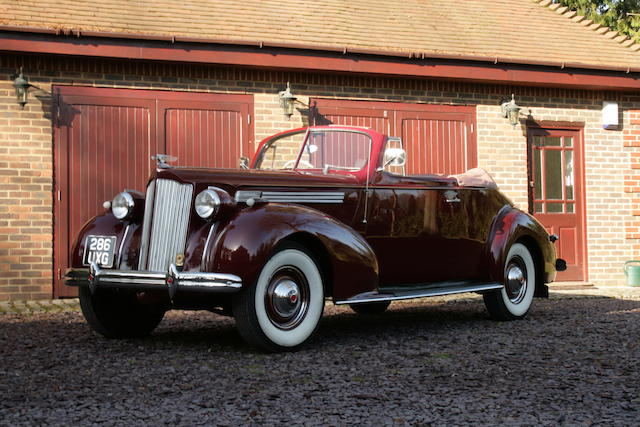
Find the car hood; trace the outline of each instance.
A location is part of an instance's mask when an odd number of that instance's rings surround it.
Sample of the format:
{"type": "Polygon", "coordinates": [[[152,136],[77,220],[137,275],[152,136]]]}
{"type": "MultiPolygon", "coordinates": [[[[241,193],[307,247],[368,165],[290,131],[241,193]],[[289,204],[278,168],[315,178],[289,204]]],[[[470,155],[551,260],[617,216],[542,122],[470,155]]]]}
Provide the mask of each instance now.
{"type": "Polygon", "coordinates": [[[349,175],[310,173],[298,171],[247,170],[233,169],[176,168],[168,168],[166,169],[157,169],[153,177],[168,179],[191,184],[198,188],[209,185],[221,187],[228,191],[248,187],[334,187],[355,186],[359,184],[356,177],[349,175]]]}

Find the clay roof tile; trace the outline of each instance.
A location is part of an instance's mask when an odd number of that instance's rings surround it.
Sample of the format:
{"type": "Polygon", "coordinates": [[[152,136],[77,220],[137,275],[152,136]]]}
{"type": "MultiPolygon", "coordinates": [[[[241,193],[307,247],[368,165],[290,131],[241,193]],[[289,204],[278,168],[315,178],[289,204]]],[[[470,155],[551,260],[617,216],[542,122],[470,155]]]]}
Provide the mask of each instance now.
{"type": "Polygon", "coordinates": [[[296,0],[183,0],[178,3],[167,0],[93,0],[0,0],[0,25],[8,27],[34,27],[76,34],[94,32],[130,34],[132,38],[152,36],[172,40],[225,40],[256,45],[307,45],[332,51],[381,51],[408,57],[425,57],[443,55],[454,57],[493,58],[499,62],[564,63],[596,68],[625,67],[640,69],[639,46],[614,32],[548,0],[468,0],[463,2],[446,0],[316,0],[311,4],[302,4],[296,0]]]}

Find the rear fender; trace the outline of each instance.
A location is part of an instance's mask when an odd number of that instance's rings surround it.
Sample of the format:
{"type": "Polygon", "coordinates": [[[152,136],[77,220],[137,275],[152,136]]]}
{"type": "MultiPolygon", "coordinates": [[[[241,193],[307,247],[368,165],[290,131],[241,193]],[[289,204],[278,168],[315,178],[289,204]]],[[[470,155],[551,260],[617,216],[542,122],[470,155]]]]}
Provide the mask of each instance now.
{"type": "Polygon", "coordinates": [[[203,269],[207,271],[231,273],[240,276],[244,284],[254,285],[261,270],[279,244],[289,240],[300,242],[311,237],[321,244],[328,265],[324,272],[325,278],[329,284],[334,300],[342,300],[362,292],[376,290],[378,282],[378,264],[374,252],[365,239],[350,227],[319,211],[304,206],[272,203],[241,210],[233,217],[219,227],[216,238],[209,243],[203,263],[203,269]]]}
{"type": "Polygon", "coordinates": [[[529,249],[537,265],[536,296],[545,296],[549,293],[545,284],[555,279],[555,248],[549,240],[549,235],[541,224],[531,216],[511,206],[505,206],[500,211],[493,224],[488,243],[488,260],[490,268],[490,279],[502,283],[504,274],[504,268],[507,254],[512,245],[518,242],[525,244],[529,249]]]}

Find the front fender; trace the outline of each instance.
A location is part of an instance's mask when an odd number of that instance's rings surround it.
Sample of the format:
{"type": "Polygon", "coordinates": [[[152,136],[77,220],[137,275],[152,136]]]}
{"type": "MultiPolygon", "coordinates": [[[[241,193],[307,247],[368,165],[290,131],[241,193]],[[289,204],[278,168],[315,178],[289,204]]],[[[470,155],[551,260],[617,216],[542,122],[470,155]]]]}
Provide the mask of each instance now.
{"type": "Polygon", "coordinates": [[[493,224],[488,243],[488,259],[490,266],[490,275],[492,280],[503,282],[504,267],[508,250],[514,243],[521,241],[530,246],[533,256],[538,258],[541,275],[536,286],[539,294],[543,293],[544,283],[553,281],[556,273],[555,266],[556,255],[554,246],[549,240],[549,235],[541,224],[531,216],[511,206],[505,206],[499,213],[493,224]]]}
{"type": "Polygon", "coordinates": [[[70,253],[70,266],[73,268],[85,268],[89,266],[83,264],[86,236],[91,235],[116,236],[116,245],[114,253],[114,263],[113,268],[118,269],[128,270],[137,268],[138,256],[141,234],[141,224],[134,222],[118,220],[110,211],[92,218],[84,225],[77,237],[70,253]]]}
{"type": "Polygon", "coordinates": [[[378,263],[373,250],[360,234],[348,226],[321,212],[305,206],[271,203],[241,210],[225,224],[221,224],[217,236],[206,250],[207,256],[202,260],[205,271],[224,272],[240,276],[244,284],[255,284],[262,268],[279,244],[289,238],[303,235],[310,236],[320,242],[327,256],[329,281],[332,285],[333,296],[334,300],[342,300],[362,292],[376,290],[378,282],[378,263]]]}

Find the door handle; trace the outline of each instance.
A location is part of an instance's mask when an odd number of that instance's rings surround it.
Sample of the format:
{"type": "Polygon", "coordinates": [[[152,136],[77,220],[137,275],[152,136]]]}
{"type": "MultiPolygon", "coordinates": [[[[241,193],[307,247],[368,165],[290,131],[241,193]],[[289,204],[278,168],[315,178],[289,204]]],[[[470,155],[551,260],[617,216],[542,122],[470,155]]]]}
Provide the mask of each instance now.
{"type": "Polygon", "coordinates": [[[445,202],[448,203],[460,203],[461,201],[458,197],[458,191],[449,190],[444,192],[445,202]]]}

